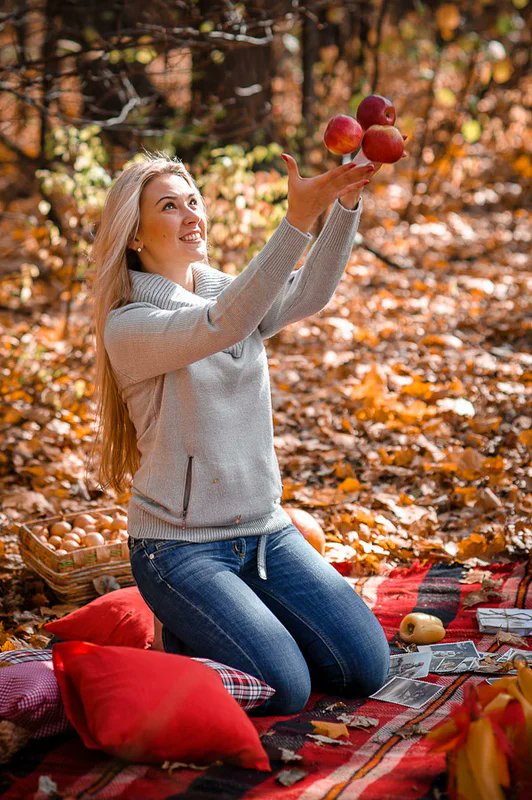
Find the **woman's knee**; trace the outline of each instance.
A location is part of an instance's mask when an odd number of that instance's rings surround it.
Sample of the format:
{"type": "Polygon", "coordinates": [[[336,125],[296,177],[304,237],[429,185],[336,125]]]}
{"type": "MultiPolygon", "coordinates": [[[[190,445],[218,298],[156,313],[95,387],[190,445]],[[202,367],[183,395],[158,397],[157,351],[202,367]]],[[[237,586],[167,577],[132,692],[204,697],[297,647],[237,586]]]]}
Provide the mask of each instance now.
{"type": "Polygon", "coordinates": [[[275,690],[275,694],[265,704],[263,713],[284,715],[297,713],[304,709],[309,699],[311,691],[311,680],[308,666],[302,654],[296,658],[287,658],[278,654],[275,661],[262,665],[261,674],[261,679],[275,690]]]}
{"type": "Polygon", "coordinates": [[[355,662],[349,685],[347,688],[349,692],[366,697],[380,689],[386,682],[390,667],[390,650],[384,632],[381,628],[380,634],[371,639],[370,646],[366,647],[362,658],[358,657],[355,662]]]}

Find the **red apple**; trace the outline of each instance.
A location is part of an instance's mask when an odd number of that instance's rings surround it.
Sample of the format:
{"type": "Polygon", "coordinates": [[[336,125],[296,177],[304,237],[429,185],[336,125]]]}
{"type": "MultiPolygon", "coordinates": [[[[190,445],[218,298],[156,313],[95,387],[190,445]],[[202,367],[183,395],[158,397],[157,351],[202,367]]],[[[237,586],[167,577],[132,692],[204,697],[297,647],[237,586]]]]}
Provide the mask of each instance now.
{"type": "Polygon", "coordinates": [[[344,115],[336,115],[330,120],[324,133],[323,140],[326,147],[330,152],[336,155],[342,155],[353,152],[359,148],[364,132],[357,120],[350,116],[344,115]]]}
{"type": "Polygon", "coordinates": [[[356,113],[357,119],[361,126],[366,129],[373,125],[394,125],[396,118],[396,113],[394,105],[388,98],[378,95],[370,95],[363,99],[359,105],[356,113]]]}
{"type": "Polygon", "coordinates": [[[399,160],[402,156],[404,152],[404,140],[402,135],[398,129],[392,125],[372,125],[365,132],[362,142],[362,150],[364,154],[370,161],[382,163],[393,163],[399,160]]]}

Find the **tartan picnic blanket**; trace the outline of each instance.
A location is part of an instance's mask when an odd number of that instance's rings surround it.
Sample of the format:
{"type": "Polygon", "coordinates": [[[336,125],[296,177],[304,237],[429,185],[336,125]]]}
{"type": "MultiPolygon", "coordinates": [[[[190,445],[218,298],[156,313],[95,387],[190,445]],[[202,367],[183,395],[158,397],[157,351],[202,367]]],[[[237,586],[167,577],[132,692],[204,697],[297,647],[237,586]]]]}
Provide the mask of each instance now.
{"type": "MultiPolygon", "coordinates": [[[[251,717],[270,759],[272,773],[216,764],[205,769],[181,768],[173,770],[140,764],[130,764],[85,747],[73,732],[32,741],[0,770],[0,795],[7,800],[87,800],[94,797],[104,800],[167,800],[184,797],[194,800],[355,800],[417,800],[438,796],[446,787],[444,755],[432,753],[419,730],[428,731],[449,715],[450,708],[462,700],[465,682],[480,683],[486,679],[483,675],[463,674],[430,675],[423,680],[443,686],[443,691],[419,710],[373,699],[352,699],[313,692],[303,713],[281,717],[251,717]],[[377,726],[361,729],[349,728],[349,740],[342,736],[341,744],[321,744],[307,735],[315,732],[310,720],[337,722],[337,715],[353,713],[378,720],[377,726]],[[276,781],[280,773],[292,769],[304,770],[306,776],[287,787],[276,781]],[[286,749],[302,757],[287,763],[281,756],[286,749]]],[[[397,631],[402,617],[415,610],[439,615],[447,629],[446,641],[474,640],[478,650],[503,653],[509,645],[499,644],[493,634],[480,634],[476,620],[477,605],[471,608],[464,607],[464,597],[479,586],[460,582],[468,570],[459,564],[414,565],[394,570],[388,575],[346,579],[373,610],[385,630],[392,652],[401,652],[397,645],[397,631]]],[[[500,599],[482,605],[505,607],[530,607],[529,589],[532,572],[530,563],[496,563],[482,569],[500,581],[500,599]]]]}

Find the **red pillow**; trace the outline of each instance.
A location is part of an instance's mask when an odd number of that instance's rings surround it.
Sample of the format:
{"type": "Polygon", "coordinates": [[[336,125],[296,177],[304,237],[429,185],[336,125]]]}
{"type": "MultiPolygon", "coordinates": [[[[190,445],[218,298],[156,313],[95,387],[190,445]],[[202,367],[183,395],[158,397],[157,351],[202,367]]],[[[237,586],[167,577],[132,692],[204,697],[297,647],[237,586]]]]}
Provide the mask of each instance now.
{"type": "Polygon", "coordinates": [[[103,645],[127,646],[146,649],[150,647],[154,638],[154,615],[143,599],[137,587],[135,586],[112,591],[99,597],[60,619],[48,622],[42,627],[48,632],[64,640],[81,640],[103,645]]]}
{"type": "Polygon", "coordinates": [[[123,760],[145,763],[160,763],[166,760],[207,764],[217,760],[256,770],[271,771],[268,757],[262,745],[256,729],[246,714],[225,688],[218,674],[207,666],[188,657],[126,647],[100,646],[85,642],[74,641],[57,643],[52,647],[53,665],[68,719],[77,731],[86,747],[104,751],[123,760]]]}

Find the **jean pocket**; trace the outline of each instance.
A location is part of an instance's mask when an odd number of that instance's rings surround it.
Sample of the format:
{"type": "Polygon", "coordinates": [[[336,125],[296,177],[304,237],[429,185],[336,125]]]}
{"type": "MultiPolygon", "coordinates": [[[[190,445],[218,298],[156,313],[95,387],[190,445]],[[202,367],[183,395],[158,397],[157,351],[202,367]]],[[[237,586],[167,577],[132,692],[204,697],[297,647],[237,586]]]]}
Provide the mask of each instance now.
{"type": "Polygon", "coordinates": [[[134,538],[130,536],[127,541],[130,556],[139,551],[143,547],[144,539],[140,538],[134,538]]]}
{"type": "Polygon", "coordinates": [[[193,542],[174,540],[144,539],[144,551],[149,556],[157,555],[189,545],[194,544],[193,542]]]}

